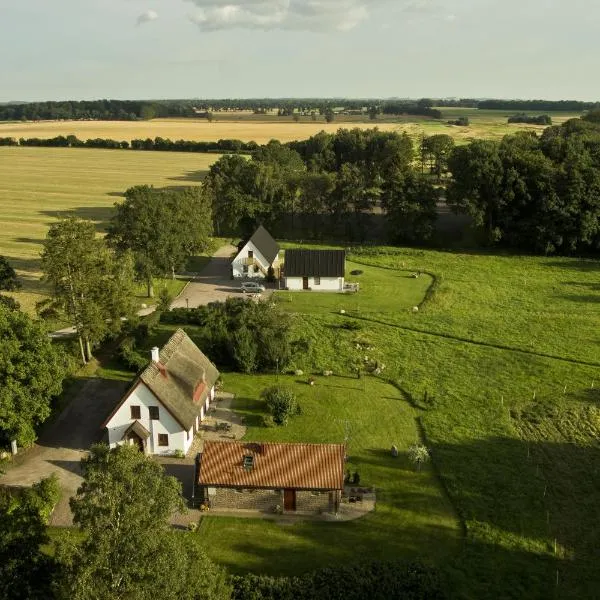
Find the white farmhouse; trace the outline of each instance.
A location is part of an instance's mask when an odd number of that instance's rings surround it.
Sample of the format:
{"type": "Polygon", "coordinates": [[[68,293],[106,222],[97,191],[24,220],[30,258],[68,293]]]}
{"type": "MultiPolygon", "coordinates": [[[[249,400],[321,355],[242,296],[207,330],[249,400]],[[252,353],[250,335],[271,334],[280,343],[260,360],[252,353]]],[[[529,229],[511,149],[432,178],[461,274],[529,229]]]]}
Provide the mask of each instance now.
{"type": "Polygon", "coordinates": [[[121,444],[136,444],[144,454],[168,455],[180,451],[185,454],[189,449],[209,406],[215,395],[214,387],[219,375],[218,370],[197,347],[182,329],[178,329],[160,351],[156,347],[152,349],[152,360],[135,380],[128,391],[104,423],[108,433],[108,443],[111,448],[121,444]]]}
{"type": "Polygon", "coordinates": [[[261,224],[249,240],[245,243],[232,262],[232,273],[234,278],[244,277],[245,278],[265,278],[268,274],[269,268],[272,267],[274,277],[279,278],[279,252],[280,248],[278,244],[264,227],[261,224]]]}
{"type": "Polygon", "coordinates": [[[284,267],[285,285],[286,289],[295,290],[329,291],[344,292],[345,262],[345,250],[337,250],[288,249],[285,253],[284,267]]]}

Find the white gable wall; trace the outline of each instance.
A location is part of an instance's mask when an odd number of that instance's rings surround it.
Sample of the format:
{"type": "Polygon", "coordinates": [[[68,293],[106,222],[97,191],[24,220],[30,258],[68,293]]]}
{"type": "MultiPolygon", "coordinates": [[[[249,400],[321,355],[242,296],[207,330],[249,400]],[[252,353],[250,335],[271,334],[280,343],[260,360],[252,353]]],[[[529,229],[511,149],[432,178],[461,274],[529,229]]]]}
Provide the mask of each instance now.
{"type": "Polygon", "coordinates": [[[169,455],[178,449],[186,454],[193,440],[193,427],[187,433],[183,428],[144,383],[140,381],[137,386],[130,394],[107,424],[109,446],[113,448],[117,445],[127,443],[122,439],[126,429],[137,419],[151,434],[146,441],[146,453],[151,454],[169,455]],[[149,406],[159,406],[159,420],[151,420],[149,416],[149,406]],[[168,446],[158,446],[158,434],[168,434],[168,446]],[[131,405],[140,407],[140,419],[131,418],[131,405]]]}
{"type": "MultiPolygon", "coordinates": [[[[344,285],[344,277],[321,277],[319,285],[315,284],[315,277],[308,277],[308,285],[311,291],[343,291],[344,285]]],[[[285,282],[285,287],[290,290],[303,290],[303,277],[286,277],[285,282]]]]}
{"type": "MultiPolygon", "coordinates": [[[[248,251],[253,251],[253,256],[263,267],[266,272],[271,265],[264,257],[251,241],[248,241],[242,249],[232,261],[232,270],[234,278],[240,277],[257,278],[265,279],[266,274],[259,270],[256,266],[248,267],[248,272],[244,274],[244,262],[248,257],[248,251]]],[[[276,257],[272,265],[276,265],[278,261],[278,257],[276,257]]]]}

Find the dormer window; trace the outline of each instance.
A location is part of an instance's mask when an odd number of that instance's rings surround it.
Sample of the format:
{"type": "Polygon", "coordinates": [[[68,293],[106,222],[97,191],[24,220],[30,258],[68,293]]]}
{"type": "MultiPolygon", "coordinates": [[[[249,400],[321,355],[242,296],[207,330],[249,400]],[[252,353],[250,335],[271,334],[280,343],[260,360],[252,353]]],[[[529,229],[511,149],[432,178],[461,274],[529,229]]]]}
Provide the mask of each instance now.
{"type": "Polygon", "coordinates": [[[252,470],[254,465],[254,456],[250,455],[245,455],[243,459],[243,466],[245,470],[252,470]]]}

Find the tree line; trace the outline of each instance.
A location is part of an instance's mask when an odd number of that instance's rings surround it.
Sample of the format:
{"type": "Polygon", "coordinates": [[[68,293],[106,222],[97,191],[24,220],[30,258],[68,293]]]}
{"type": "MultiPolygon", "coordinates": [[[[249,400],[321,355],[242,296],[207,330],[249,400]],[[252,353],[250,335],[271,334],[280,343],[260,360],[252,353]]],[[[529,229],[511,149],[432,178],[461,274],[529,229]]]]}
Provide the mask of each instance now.
{"type": "Polygon", "coordinates": [[[524,113],[519,113],[508,117],[508,123],[520,123],[540,125],[552,125],[552,118],[548,115],[544,115],[530,116],[524,113]]]}
{"type": "Polygon", "coordinates": [[[215,141],[172,140],[160,137],[122,141],[106,138],[95,138],[82,141],[74,135],[60,135],[52,138],[22,138],[6,137],[0,138],[0,146],[60,147],[87,148],[122,149],[153,151],[163,151],[209,153],[252,153],[259,147],[255,141],[245,142],[234,139],[222,139],[215,141]]]}
{"type": "Polygon", "coordinates": [[[320,133],[306,140],[283,144],[273,141],[257,149],[250,161],[238,156],[224,156],[213,164],[205,181],[205,187],[213,205],[216,231],[246,235],[260,222],[271,228],[276,236],[343,239],[349,241],[386,240],[392,243],[428,244],[433,242],[437,215],[437,204],[442,198],[456,213],[470,215],[483,243],[542,253],[597,252],[600,242],[600,112],[592,111],[580,119],[572,119],[560,126],[547,128],[539,138],[535,132],[519,132],[500,141],[478,140],[456,148],[451,137],[443,134],[423,138],[416,149],[408,135],[374,130],[339,130],[336,134],[320,133]],[[379,229],[374,225],[377,214],[384,223],[379,229]]]}
{"type": "Polygon", "coordinates": [[[580,112],[600,107],[600,103],[569,100],[528,100],[423,98],[418,100],[408,98],[388,100],[377,98],[348,99],[344,98],[258,98],[241,99],[220,99],[129,100],[104,99],[89,101],[56,101],[0,104],[0,120],[14,121],[23,120],[117,120],[130,121],[171,117],[197,117],[203,112],[205,116],[212,112],[252,111],[258,114],[274,111],[283,116],[291,115],[295,113],[308,114],[314,111],[324,116],[328,110],[338,109],[345,111],[362,111],[369,107],[376,107],[384,114],[413,114],[441,118],[432,107],[459,107],[500,110],[537,111],[561,111],[580,112]]]}

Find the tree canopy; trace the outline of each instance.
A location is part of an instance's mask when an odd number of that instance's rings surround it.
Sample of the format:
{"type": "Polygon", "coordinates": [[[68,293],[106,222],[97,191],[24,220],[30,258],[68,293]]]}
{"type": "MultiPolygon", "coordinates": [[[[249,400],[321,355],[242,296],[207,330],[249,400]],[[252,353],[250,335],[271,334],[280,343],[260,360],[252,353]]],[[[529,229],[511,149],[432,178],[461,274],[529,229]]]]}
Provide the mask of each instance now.
{"type": "Polygon", "coordinates": [[[21,312],[7,309],[0,304],[0,393],[0,435],[4,444],[15,438],[19,445],[29,445],[36,440],[36,428],[50,416],[52,399],[61,393],[63,380],[67,374],[68,359],[61,349],[52,343],[43,326],[21,312]]]}
{"type": "Polygon", "coordinates": [[[173,477],[166,476],[161,465],[143,454],[134,446],[121,446],[111,451],[103,444],[91,447],[89,456],[82,460],[83,482],[76,495],[70,501],[75,523],[86,534],[82,543],[62,546],[57,553],[64,570],[59,586],[61,597],[72,600],[133,600],[153,597],[168,600],[216,600],[229,598],[230,594],[224,571],[216,566],[187,538],[170,531],[169,518],[174,511],[184,509],[180,483],[173,477]]]}
{"type": "Polygon", "coordinates": [[[175,271],[183,267],[188,257],[205,250],[209,247],[212,233],[212,208],[210,199],[201,187],[185,188],[181,190],[157,189],[147,186],[137,186],[126,190],[124,202],[115,204],[116,212],[112,220],[107,237],[110,244],[120,251],[131,251],[135,258],[136,271],[140,279],[147,283],[149,298],[154,296],[152,281],[154,277],[169,274],[174,277],[175,271]]]}
{"type": "MultiPolygon", "coordinates": [[[[122,325],[122,317],[131,316],[134,311],[133,300],[133,264],[130,256],[126,254],[117,258],[102,239],[96,237],[95,224],[71,216],[51,225],[46,238],[42,255],[42,267],[45,278],[52,286],[54,306],[64,311],[77,331],[83,362],[91,358],[91,347],[102,340],[109,333],[117,333],[122,325]]],[[[48,303],[42,303],[45,308],[48,303]]]]}

